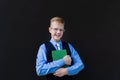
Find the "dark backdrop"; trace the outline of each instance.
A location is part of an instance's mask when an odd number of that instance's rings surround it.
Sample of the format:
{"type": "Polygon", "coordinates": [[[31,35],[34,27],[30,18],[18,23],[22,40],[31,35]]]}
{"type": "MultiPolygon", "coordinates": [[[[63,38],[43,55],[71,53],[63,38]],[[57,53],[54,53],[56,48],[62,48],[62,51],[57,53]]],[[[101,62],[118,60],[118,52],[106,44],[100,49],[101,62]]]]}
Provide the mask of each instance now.
{"type": "Polygon", "coordinates": [[[48,32],[49,23],[49,19],[55,16],[60,16],[64,18],[66,22],[65,26],[66,30],[64,37],[63,35],[63,40],[66,40],[71,42],[78,51],[85,65],[85,69],[79,73],[79,76],[80,80],[120,80],[119,74],[120,74],[119,64],[120,48],[120,1],[99,0],[77,0],[71,1],[59,0],[0,0],[0,80],[41,80],[42,78],[37,76],[35,70],[35,62],[38,49],[40,44],[46,40],[47,40],[51,37],[50,36],[48,32]]]}

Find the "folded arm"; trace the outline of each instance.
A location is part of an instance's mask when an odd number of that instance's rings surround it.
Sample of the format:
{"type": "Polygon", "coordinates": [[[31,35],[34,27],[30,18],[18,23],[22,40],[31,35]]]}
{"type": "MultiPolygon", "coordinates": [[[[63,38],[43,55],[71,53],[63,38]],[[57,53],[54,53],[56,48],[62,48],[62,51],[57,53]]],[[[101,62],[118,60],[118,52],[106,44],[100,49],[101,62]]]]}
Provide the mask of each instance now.
{"type": "Polygon", "coordinates": [[[65,64],[64,60],[62,59],[57,60],[52,62],[47,62],[46,56],[46,52],[45,45],[44,44],[40,46],[36,60],[36,71],[38,76],[46,75],[50,73],[54,73],[54,72],[65,64]]]}

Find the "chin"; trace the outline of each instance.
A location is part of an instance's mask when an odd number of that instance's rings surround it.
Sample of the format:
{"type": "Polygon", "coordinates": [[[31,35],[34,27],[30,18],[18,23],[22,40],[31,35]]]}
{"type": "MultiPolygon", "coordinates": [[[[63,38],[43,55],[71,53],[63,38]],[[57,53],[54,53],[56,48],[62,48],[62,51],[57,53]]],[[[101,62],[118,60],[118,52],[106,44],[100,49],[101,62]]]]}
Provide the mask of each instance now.
{"type": "Polygon", "coordinates": [[[60,39],[55,39],[56,42],[60,41],[60,39]]]}

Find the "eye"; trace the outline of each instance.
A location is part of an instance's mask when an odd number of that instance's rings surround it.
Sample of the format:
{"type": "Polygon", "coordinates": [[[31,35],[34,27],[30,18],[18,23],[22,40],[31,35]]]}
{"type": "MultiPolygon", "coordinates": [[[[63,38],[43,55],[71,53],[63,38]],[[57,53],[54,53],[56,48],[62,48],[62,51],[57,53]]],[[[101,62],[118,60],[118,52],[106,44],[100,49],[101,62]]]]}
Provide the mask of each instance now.
{"type": "Polygon", "coordinates": [[[56,31],[59,29],[55,28],[53,29],[56,31]]]}
{"type": "Polygon", "coordinates": [[[63,30],[65,29],[60,29],[61,32],[65,31],[63,30]]]}

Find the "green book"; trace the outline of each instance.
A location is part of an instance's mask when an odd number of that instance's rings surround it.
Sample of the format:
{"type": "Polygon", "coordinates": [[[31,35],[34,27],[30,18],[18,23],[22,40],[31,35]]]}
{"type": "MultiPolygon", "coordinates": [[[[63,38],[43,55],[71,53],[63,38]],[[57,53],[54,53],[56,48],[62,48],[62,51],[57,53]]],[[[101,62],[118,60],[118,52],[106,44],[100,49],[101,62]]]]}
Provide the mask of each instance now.
{"type": "MultiPolygon", "coordinates": [[[[67,55],[67,53],[66,49],[62,50],[54,50],[52,51],[52,55],[53,61],[61,59],[66,55],[67,55]]],[[[66,65],[64,66],[62,67],[69,67],[66,65]]]]}

